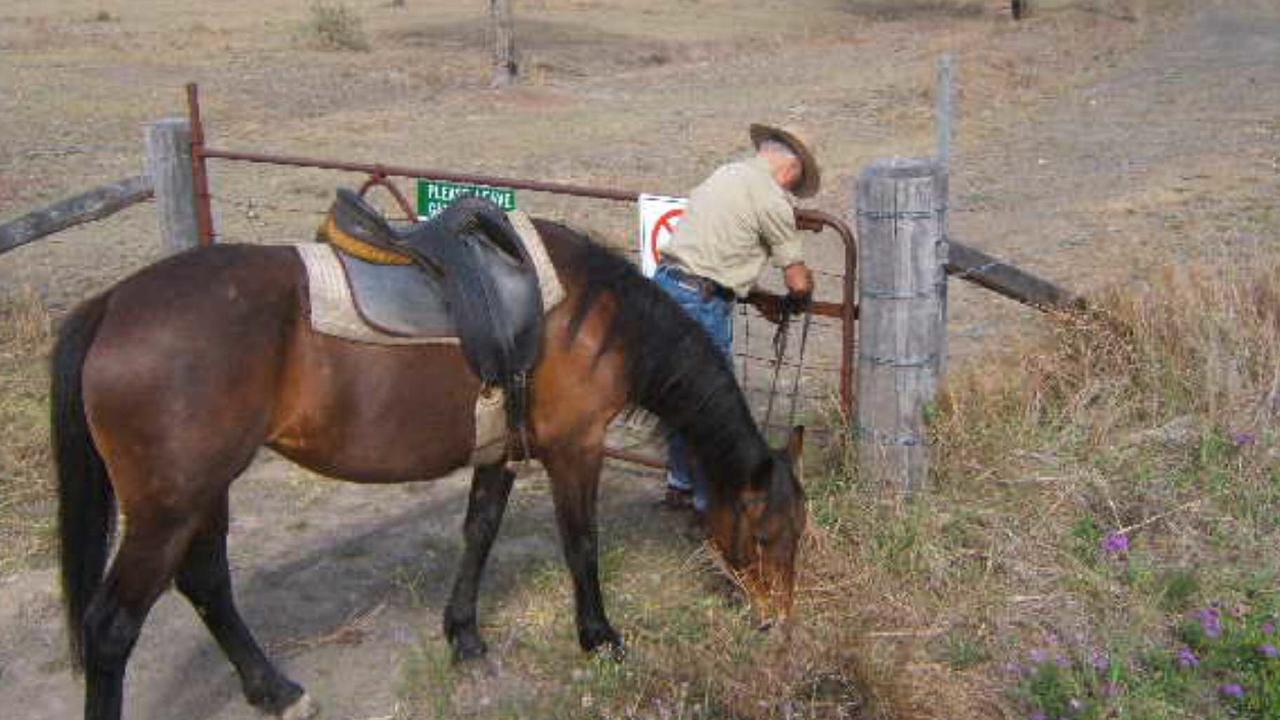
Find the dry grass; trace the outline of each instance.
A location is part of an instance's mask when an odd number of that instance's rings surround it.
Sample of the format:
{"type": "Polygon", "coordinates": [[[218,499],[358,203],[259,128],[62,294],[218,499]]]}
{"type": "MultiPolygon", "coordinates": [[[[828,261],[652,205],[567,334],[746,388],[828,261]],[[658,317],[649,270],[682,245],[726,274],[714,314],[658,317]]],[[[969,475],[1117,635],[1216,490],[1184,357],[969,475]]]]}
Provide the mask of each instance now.
{"type": "Polygon", "coordinates": [[[361,16],[347,4],[340,2],[334,3],[319,1],[310,5],[310,14],[303,33],[306,40],[314,43],[323,49],[364,51],[368,51],[371,46],[361,16]]]}
{"type": "Polygon", "coordinates": [[[51,342],[51,319],[39,296],[29,290],[0,305],[0,435],[4,440],[0,445],[0,577],[45,556],[52,541],[52,492],[47,473],[51,460],[47,438],[47,374],[43,361],[51,342]]]}
{"type": "MultiPolygon", "coordinates": [[[[484,615],[509,697],[488,698],[448,663],[435,636],[403,668],[413,717],[980,717],[1017,715],[999,665],[1045,639],[1131,642],[1169,633],[1160,580],[1168,570],[1202,564],[1198,596],[1244,594],[1243,574],[1275,564],[1275,531],[1266,529],[1269,398],[1274,395],[1274,299],[1254,278],[1179,270],[1153,280],[1150,294],[1107,300],[1105,318],[1066,318],[1007,358],[982,358],[979,372],[954,375],[937,428],[941,460],[936,492],[910,505],[859,484],[848,448],[831,448],[823,477],[809,477],[815,523],[802,574],[801,622],[788,642],[754,634],[748,615],[705,557],[680,541],[655,542],[652,526],[610,536],[604,588],[615,623],[630,635],[633,656],[621,667],[577,653],[564,568],[555,561],[484,615]],[[1132,581],[1081,549],[1076,531],[1087,518],[1099,528],[1131,528],[1148,570],[1132,581]],[[1221,440],[1248,430],[1265,439],[1244,454],[1221,440]]],[[[196,4],[130,0],[100,23],[96,0],[49,4],[19,0],[0,30],[0,45],[20,60],[0,70],[0,87],[23,88],[0,140],[0,201],[30,206],[136,170],[138,124],[180,110],[182,82],[200,79],[215,140],[237,147],[676,192],[743,144],[744,122],[792,114],[818,127],[832,178],[818,205],[843,213],[847,177],[875,156],[929,152],[934,61],[940,52],[956,52],[961,64],[962,152],[986,144],[1115,63],[1186,0],[1043,0],[1031,23],[1009,24],[991,4],[963,0],[729,1],[536,0],[519,5],[530,84],[502,94],[489,93],[483,6],[439,2],[358,5],[372,49],[364,53],[315,52],[296,46],[308,5],[228,0],[215,16],[196,4]],[[47,123],[64,117],[56,142],[47,123]]],[[[0,310],[0,575],[38,560],[50,539],[43,357],[48,344],[45,311],[31,297],[0,310]]],[[[220,165],[214,180],[220,228],[230,239],[268,242],[308,237],[335,184],[355,180],[334,174],[220,165]]],[[[80,298],[84,286],[151,258],[154,218],[141,212],[106,234],[123,244],[82,242],[87,230],[61,245],[6,255],[12,275],[40,274],[61,297],[80,298]]],[[[634,232],[632,211],[531,195],[528,206],[622,243],[634,232]]],[[[1153,185],[1105,212],[1154,214],[1170,201],[1153,185]]]]}
{"type": "Polygon", "coordinates": [[[523,693],[496,702],[465,677],[443,671],[407,675],[412,707],[428,716],[503,717],[515,707],[547,717],[640,718],[930,718],[1026,717],[1045,699],[1007,668],[1026,664],[1029,653],[1048,652],[1077,673],[1084,718],[1201,717],[1224,713],[1209,683],[1207,695],[1187,695],[1152,669],[1180,643],[1179,625],[1194,606],[1277,608],[1280,564],[1280,502],[1274,424],[1280,380],[1280,260],[1226,255],[1218,266],[1158,272],[1147,287],[1102,297],[1090,314],[1057,317],[1041,335],[954,376],[936,415],[937,465],[934,489],[908,502],[860,482],[852,445],[828,448],[823,477],[808,477],[813,529],[804,550],[798,624],[789,636],[755,634],[749,613],[702,549],[653,540],[652,527],[614,532],[604,562],[605,589],[614,621],[628,633],[633,652],[624,665],[582,657],[576,648],[567,578],[558,563],[549,563],[496,611],[490,623],[508,633],[498,649],[506,679],[519,678],[523,693]],[[1127,669],[1120,694],[1108,698],[1081,673],[1100,652],[1127,669]],[[1124,555],[1109,554],[1099,543],[1118,531],[1132,543],[1124,555]]]}

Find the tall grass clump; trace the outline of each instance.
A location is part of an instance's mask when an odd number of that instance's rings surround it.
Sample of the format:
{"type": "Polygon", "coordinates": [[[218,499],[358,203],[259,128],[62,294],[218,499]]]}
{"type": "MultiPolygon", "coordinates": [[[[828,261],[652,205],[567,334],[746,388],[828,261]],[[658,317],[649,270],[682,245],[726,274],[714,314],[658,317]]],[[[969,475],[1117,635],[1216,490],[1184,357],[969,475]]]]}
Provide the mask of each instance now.
{"type": "MultiPolygon", "coordinates": [[[[981,589],[984,619],[1003,664],[987,673],[1009,701],[1032,717],[1280,717],[1274,686],[1280,664],[1267,634],[1280,610],[1280,476],[1274,420],[1280,405],[1280,265],[1236,262],[1217,266],[1167,268],[1141,287],[1117,289],[1098,298],[1089,312],[1055,317],[1048,332],[1019,350],[952,378],[933,429],[939,450],[938,495],[921,502],[949,504],[948,514],[971,514],[991,519],[980,535],[995,569],[981,589]],[[1192,631],[1204,617],[1225,617],[1210,633],[1192,631]]],[[[931,542],[947,542],[945,527],[931,542]]]]}
{"type": "Polygon", "coordinates": [[[0,576],[25,566],[49,550],[52,542],[50,512],[52,492],[49,482],[50,457],[48,444],[47,377],[44,360],[51,342],[50,317],[40,298],[34,292],[24,292],[0,301],[0,437],[4,438],[0,445],[0,576]]]}
{"type": "MultiPolygon", "coordinates": [[[[1096,296],[1089,312],[1052,317],[1018,346],[954,370],[931,418],[935,470],[929,490],[908,499],[861,479],[847,418],[832,414],[833,441],[805,461],[811,528],[802,551],[795,625],[787,632],[757,633],[749,610],[718,572],[707,550],[654,531],[654,517],[624,528],[609,522],[601,574],[611,615],[633,649],[623,665],[577,651],[567,573],[556,564],[523,579],[519,590],[492,615],[494,632],[509,632],[499,652],[507,687],[524,690],[479,709],[465,679],[453,686],[447,707],[412,704],[427,715],[653,718],[1271,718],[1280,717],[1276,626],[1280,621],[1280,481],[1273,421],[1280,384],[1280,266],[1246,272],[1236,267],[1168,270],[1143,285],[1096,296]]],[[[423,687],[442,684],[419,671],[423,687]]]]}
{"type": "Polygon", "coordinates": [[[322,48],[338,50],[368,51],[371,46],[364,28],[363,20],[357,12],[343,2],[327,2],[320,0],[310,6],[309,17],[305,27],[305,33],[310,40],[322,48]]]}

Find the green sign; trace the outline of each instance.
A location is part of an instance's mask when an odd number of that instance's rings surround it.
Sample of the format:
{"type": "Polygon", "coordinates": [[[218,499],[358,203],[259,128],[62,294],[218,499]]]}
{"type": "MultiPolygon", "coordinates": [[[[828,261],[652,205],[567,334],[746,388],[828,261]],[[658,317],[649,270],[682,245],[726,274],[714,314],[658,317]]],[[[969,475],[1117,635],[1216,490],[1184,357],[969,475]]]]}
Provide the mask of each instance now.
{"type": "Polygon", "coordinates": [[[419,180],[417,190],[417,203],[419,219],[424,220],[436,215],[458,198],[469,196],[478,196],[491,201],[508,212],[516,209],[516,197],[514,189],[431,180],[419,180]]]}

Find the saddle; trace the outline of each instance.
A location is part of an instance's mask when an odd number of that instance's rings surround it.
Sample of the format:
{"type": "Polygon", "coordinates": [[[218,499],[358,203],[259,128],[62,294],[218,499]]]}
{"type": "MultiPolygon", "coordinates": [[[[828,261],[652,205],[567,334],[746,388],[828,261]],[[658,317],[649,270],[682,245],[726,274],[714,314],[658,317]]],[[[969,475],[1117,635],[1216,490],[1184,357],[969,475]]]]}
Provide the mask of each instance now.
{"type": "Polygon", "coordinates": [[[383,216],[355,192],[341,187],[316,237],[333,246],[347,276],[359,315],[370,325],[389,334],[413,337],[458,337],[471,370],[486,384],[504,388],[510,427],[524,429],[528,378],[537,359],[544,315],[538,278],[528,250],[502,208],[478,196],[460,198],[433,219],[401,229],[391,226],[383,216]]]}

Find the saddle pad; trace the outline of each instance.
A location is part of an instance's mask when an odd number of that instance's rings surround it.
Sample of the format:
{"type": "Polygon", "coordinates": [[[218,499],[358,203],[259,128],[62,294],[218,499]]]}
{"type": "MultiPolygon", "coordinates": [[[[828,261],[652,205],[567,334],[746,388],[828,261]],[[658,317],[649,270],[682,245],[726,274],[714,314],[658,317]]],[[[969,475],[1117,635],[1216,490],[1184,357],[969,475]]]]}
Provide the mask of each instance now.
{"type": "MultiPolygon", "coordinates": [[[[304,243],[295,246],[307,270],[312,328],[317,332],[360,342],[392,345],[459,344],[458,337],[414,337],[407,334],[393,334],[370,326],[356,308],[346,273],[333,248],[326,243],[304,243]]],[[[564,300],[566,294],[539,235],[527,215],[521,211],[512,211],[507,215],[523,241],[532,261],[538,278],[544,312],[548,312],[564,300]]],[[[416,268],[404,267],[406,271],[420,272],[416,268]]]]}
{"type": "Polygon", "coordinates": [[[522,240],[533,264],[538,278],[544,313],[548,313],[566,298],[566,294],[539,234],[526,213],[518,210],[508,212],[508,217],[522,240]]]}

